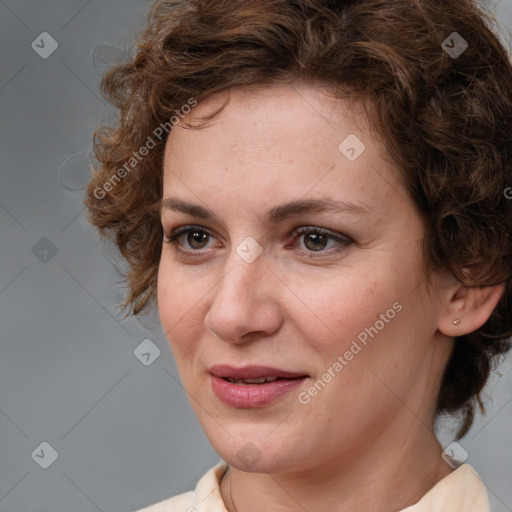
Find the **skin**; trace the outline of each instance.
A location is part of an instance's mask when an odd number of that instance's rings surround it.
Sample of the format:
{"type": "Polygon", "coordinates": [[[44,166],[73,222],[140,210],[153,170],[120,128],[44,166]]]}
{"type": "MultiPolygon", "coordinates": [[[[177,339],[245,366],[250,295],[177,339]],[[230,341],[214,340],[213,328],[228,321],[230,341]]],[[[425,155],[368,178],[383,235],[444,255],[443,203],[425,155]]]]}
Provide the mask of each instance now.
{"type": "MultiPolygon", "coordinates": [[[[232,468],[219,484],[227,510],[241,512],[268,510],[398,511],[416,502],[436,483],[451,472],[433,430],[436,400],[442,374],[453,347],[453,337],[476,329],[486,321],[500,297],[503,288],[465,289],[450,276],[435,273],[428,289],[422,261],[423,222],[400,181],[398,173],[357,103],[328,97],[319,85],[300,83],[230,90],[228,106],[201,129],[191,130],[182,121],[168,136],[164,161],[164,198],[177,198],[209,209],[216,215],[212,221],[173,210],[162,210],[162,230],[167,237],[179,226],[199,225],[211,235],[203,240],[182,234],[179,239],[184,255],[172,243],[163,243],[158,278],[158,302],[161,321],[191,404],[213,448],[232,468]],[[224,404],[212,392],[208,367],[214,364],[271,366],[310,375],[302,387],[258,409],[235,409],[224,404]],[[366,207],[367,213],[304,213],[271,226],[264,215],[269,209],[293,200],[327,198],[366,207]],[[306,391],[348,350],[359,333],[370,327],[397,302],[403,307],[306,405],[299,402],[297,393],[306,391]],[[350,134],[356,134],[367,148],[355,161],[349,161],[337,147],[350,134]],[[235,250],[248,235],[254,238],[264,251],[250,264],[243,260],[235,250]],[[349,246],[314,238],[316,227],[354,240],[349,246]],[[257,461],[250,467],[237,455],[250,442],[256,447],[257,461]],[[299,226],[311,226],[309,234],[293,234],[299,226]]],[[[193,125],[220,106],[229,96],[225,91],[202,100],[184,120],[193,125]]]]}

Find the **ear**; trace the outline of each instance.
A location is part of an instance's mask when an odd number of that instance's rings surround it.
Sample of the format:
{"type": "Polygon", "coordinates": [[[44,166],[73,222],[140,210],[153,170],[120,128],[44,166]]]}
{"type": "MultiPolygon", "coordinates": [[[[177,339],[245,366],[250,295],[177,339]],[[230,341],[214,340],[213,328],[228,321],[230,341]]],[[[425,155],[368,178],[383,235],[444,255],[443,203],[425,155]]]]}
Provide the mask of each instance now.
{"type": "Polygon", "coordinates": [[[505,284],[483,287],[466,287],[459,283],[446,290],[446,305],[441,309],[438,320],[438,329],[444,334],[451,337],[459,336],[473,332],[485,324],[499,301],[505,289],[505,284]],[[455,324],[453,322],[457,320],[460,320],[455,324]]]}

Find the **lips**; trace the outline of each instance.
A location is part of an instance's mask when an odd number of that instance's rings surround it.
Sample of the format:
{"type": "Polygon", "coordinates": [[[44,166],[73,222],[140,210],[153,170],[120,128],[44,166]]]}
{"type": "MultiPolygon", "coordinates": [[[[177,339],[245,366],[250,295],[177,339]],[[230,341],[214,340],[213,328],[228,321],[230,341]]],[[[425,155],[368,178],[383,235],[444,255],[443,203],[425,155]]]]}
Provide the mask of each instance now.
{"type": "Polygon", "coordinates": [[[229,377],[224,379],[231,383],[234,383],[242,385],[259,384],[265,384],[263,383],[273,382],[279,379],[278,377],[274,376],[270,377],[263,377],[247,379],[236,379],[229,377]]]}
{"type": "Polygon", "coordinates": [[[294,379],[308,377],[308,375],[304,373],[292,372],[275,368],[263,366],[248,366],[237,368],[227,365],[215,365],[209,368],[209,372],[214,376],[228,380],[238,381],[251,380],[258,380],[250,383],[263,383],[266,381],[270,382],[279,379],[294,379]]]}
{"type": "Polygon", "coordinates": [[[233,408],[244,409],[260,408],[268,406],[279,398],[288,395],[302,387],[309,376],[303,373],[293,372],[265,366],[248,366],[237,368],[226,365],[216,365],[209,368],[211,375],[211,388],[214,394],[225,404],[233,408]]]}

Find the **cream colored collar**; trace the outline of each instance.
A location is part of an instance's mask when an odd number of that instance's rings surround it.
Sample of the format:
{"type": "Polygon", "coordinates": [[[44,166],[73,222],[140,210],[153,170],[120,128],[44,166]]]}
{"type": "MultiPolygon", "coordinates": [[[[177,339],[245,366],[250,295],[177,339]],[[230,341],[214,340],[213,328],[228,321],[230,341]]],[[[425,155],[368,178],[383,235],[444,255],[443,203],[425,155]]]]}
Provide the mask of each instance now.
{"type": "MultiPolygon", "coordinates": [[[[440,481],[415,504],[399,512],[490,512],[486,488],[473,468],[467,464],[463,464],[458,468],[440,481]]],[[[197,483],[195,490],[184,493],[155,504],[137,512],[180,512],[188,510],[195,512],[227,512],[220,493],[219,484],[222,477],[229,467],[225,461],[221,461],[205,473],[197,483]]]]}

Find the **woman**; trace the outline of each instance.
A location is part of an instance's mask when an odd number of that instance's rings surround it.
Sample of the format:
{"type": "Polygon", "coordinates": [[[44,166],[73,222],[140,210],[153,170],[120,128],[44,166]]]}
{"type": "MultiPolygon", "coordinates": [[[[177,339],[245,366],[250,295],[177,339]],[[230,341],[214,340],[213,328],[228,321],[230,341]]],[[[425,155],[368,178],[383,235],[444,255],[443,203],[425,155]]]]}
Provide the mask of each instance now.
{"type": "Polygon", "coordinates": [[[357,510],[361,512],[489,511],[485,487],[469,464],[448,464],[434,432],[434,421],[442,412],[460,415],[459,439],[468,431],[493,362],[509,349],[512,258],[512,213],[506,190],[512,179],[512,68],[506,52],[490,28],[490,18],[470,0],[330,1],[323,0],[193,1],[156,1],[133,60],[110,70],[102,81],[103,94],[121,111],[118,125],[98,129],[94,143],[98,165],[85,197],[91,223],[112,236],[129,264],[130,292],[124,304],[137,314],[157,301],[161,322],[195,413],[222,462],[206,473],[194,490],[145,508],[148,512],[164,511],[357,510]]]}

